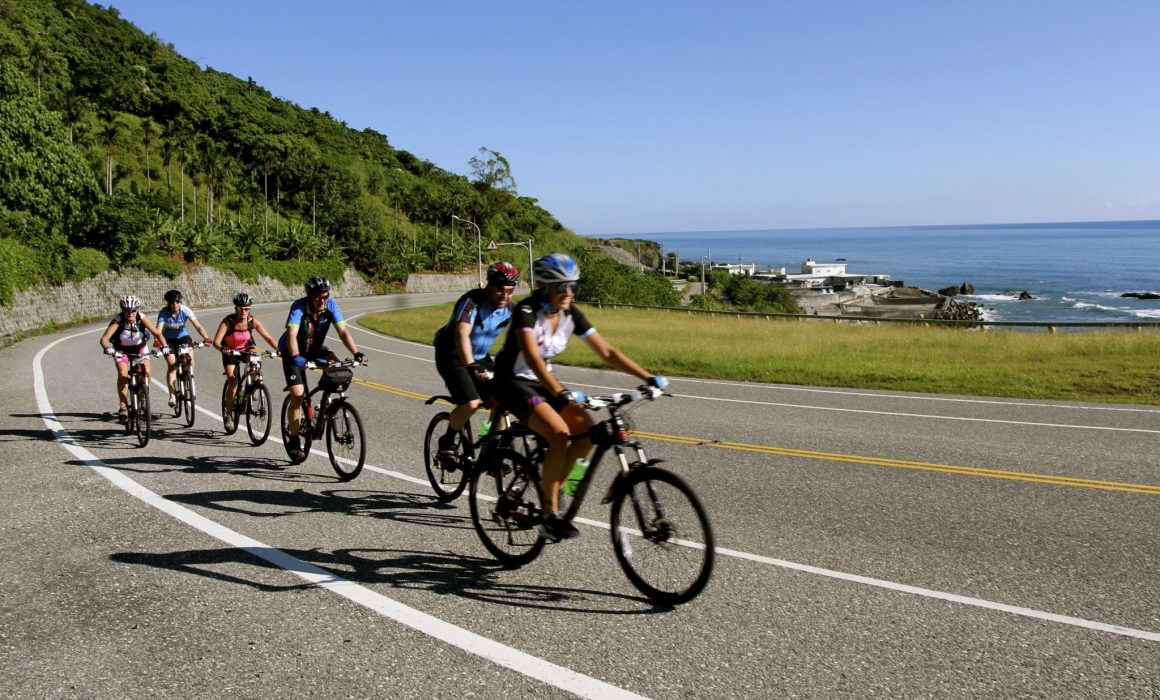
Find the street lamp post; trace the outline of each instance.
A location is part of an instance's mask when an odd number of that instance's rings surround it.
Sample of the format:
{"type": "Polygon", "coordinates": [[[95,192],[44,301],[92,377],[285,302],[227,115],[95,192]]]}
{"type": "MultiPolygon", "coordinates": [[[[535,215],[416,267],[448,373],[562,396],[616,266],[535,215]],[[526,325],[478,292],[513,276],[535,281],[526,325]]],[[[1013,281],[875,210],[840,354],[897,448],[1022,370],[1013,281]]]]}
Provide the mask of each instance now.
{"type": "MultiPolygon", "coordinates": [[[[529,289],[534,290],[533,253],[532,252],[532,239],[525,241],[502,243],[494,243],[494,247],[509,246],[517,246],[526,247],[529,258],[528,270],[529,289]]],[[[488,248],[491,249],[491,244],[488,248]]]]}
{"type": "Polygon", "coordinates": [[[477,235],[477,280],[478,286],[483,287],[482,274],[482,254],[481,231],[479,226],[470,220],[463,219],[456,215],[452,215],[453,226],[455,221],[460,221],[468,224],[475,228],[477,235]]]}

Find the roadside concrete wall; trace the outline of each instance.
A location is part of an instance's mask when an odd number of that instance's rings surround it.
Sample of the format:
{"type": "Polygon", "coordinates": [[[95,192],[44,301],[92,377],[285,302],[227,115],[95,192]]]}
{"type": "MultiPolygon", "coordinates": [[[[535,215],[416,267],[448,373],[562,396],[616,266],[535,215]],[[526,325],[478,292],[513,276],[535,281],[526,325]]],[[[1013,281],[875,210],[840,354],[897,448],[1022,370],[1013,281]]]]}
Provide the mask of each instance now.
{"type": "MultiPolygon", "coordinates": [[[[39,328],[53,322],[65,324],[91,318],[112,317],[118,312],[118,298],[129,292],[141,298],[144,309],[152,319],[164,304],[164,293],[170,289],[181,289],[186,303],[194,309],[230,305],[234,296],[241,291],[247,291],[257,303],[294,300],[304,295],[300,285],[291,286],[262,276],[257,283],[241,282],[233,272],[197,266],[175,279],[131,269],[117,273],[110,271],[81,282],[70,282],[60,286],[41,286],[16,293],[11,308],[0,306],[0,339],[39,328]]],[[[373,293],[369,285],[352,269],[348,268],[342,280],[332,280],[335,297],[367,296],[373,293]]]]}
{"type": "MultiPolygon", "coordinates": [[[[478,287],[477,275],[473,274],[409,274],[407,280],[405,288],[406,293],[461,292],[465,292],[478,287]]],[[[516,296],[528,293],[531,291],[523,280],[516,288],[516,296]]]]}

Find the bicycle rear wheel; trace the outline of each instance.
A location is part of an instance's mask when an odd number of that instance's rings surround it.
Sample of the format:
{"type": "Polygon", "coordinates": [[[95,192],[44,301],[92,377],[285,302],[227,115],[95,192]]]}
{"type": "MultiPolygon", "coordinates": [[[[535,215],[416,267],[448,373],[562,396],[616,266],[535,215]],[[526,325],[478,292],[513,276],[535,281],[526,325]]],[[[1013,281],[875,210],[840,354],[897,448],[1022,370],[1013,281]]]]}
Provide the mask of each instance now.
{"type": "Polygon", "coordinates": [[[196,400],[194,392],[194,383],[192,373],[186,373],[179,381],[179,389],[182,395],[178,398],[177,407],[177,411],[180,412],[184,407],[186,427],[191,427],[194,425],[196,416],[195,404],[196,400]]]}
{"type": "Polygon", "coordinates": [[[302,415],[298,435],[302,450],[301,458],[297,458],[291,453],[290,446],[291,436],[289,430],[289,413],[292,396],[287,392],[280,414],[280,424],[282,441],[287,454],[292,464],[299,464],[305,461],[311,447],[313,436],[313,428],[306,415],[307,396],[302,398],[302,415]]]}
{"type": "Polygon", "coordinates": [[[251,386],[247,395],[245,407],[247,430],[252,443],[256,446],[262,445],[268,438],[271,428],[271,400],[269,391],[264,384],[258,383],[251,386]]]}
{"type": "Polygon", "coordinates": [[[344,399],[339,399],[330,403],[326,415],[326,442],[328,455],[333,468],[341,481],[350,481],[357,477],[364,466],[366,453],[366,438],[361,419],[356,409],[344,399]]]}
{"type": "Polygon", "coordinates": [[[467,485],[474,462],[474,448],[471,438],[472,433],[469,421],[456,435],[454,442],[454,456],[440,456],[438,441],[448,430],[450,416],[449,412],[440,412],[433,417],[427,428],[424,443],[424,458],[426,471],[429,481],[439,500],[445,502],[453,500],[461,494],[467,485]]]}
{"type": "MultiPolygon", "coordinates": [[[[236,404],[237,398],[235,395],[235,405],[233,409],[229,408],[228,399],[230,394],[228,381],[223,383],[221,402],[221,413],[223,420],[223,428],[226,435],[231,435],[235,433],[239,427],[237,419],[238,413],[236,404]]],[[[238,379],[239,382],[244,380],[238,379]]]]}
{"type": "Polygon", "coordinates": [[[511,449],[495,448],[484,453],[473,471],[469,492],[469,504],[473,524],[484,546],[505,566],[513,567],[523,565],[535,559],[544,547],[545,540],[539,533],[539,526],[543,516],[543,507],[535,465],[530,463],[519,453],[511,449]]]}
{"type": "Polygon", "coordinates": [[[663,469],[640,468],[631,472],[618,487],[611,510],[611,534],[616,557],[629,580],[651,600],[670,605],[687,602],[697,596],[709,581],[715,560],[715,544],[713,532],[702,504],[689,486],[676,475],[663,469]]]}
{"type": "Polygon", "coordinates": [[[138,443],[140,447],[145,447],[148,443],[150,439],[151,425],[151,416],[148,387],[143,386],[139,386],[137,392],[136,424],[135,429],[138,443]]]}

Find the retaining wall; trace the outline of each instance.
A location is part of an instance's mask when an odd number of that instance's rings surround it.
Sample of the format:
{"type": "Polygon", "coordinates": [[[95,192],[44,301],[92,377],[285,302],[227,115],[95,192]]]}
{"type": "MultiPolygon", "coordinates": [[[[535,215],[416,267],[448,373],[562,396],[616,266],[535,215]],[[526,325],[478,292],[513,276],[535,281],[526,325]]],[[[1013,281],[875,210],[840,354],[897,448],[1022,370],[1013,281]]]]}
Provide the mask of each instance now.
{"type": "MultiPolygon", "coordinates": [[[[147,315],[152,319],[164,304],[164,293],[170,289],[181,289],[186,304],[195,309],[230,305],[234,296],[241,291],[247,291],[257,303],[294,300],[304,295],[301,285],[290,285],[262,276],[257,283],[241,282],[233,272],[200,266],[188,268],[184,274],[175,279],[130,268],[119,272],[108,271],[87,280],[60,285],[40,286],[17,292],[10,308],[0,306],[0,340],[54,323],[65,324],[93,318],[112,317],[119,311],[118,298],[129,292],[139,297],[147,315]]],[[[342,280],[332,280],[332,288],[336,298],[373,295],[369,285],[352,269],[348,268],[342,280]]]]}

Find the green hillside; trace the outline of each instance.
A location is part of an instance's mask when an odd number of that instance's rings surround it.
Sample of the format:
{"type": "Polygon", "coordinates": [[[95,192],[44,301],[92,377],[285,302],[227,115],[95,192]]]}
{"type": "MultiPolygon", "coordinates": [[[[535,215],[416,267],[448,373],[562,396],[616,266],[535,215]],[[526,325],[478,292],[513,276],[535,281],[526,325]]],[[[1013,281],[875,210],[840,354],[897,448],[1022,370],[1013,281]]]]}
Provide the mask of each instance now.
{"type": "Polygon", "coordinates": [[[479,224],[486,238],[502,242],[534,239],[536,253],[560,250],[581,254],[584,244],[532,198],[518,195],[508,160],[487,148],[463,156],[473,176],[455,175],[389,143],[388,136],[369,129],[355,131],[317,107],[303,107],[276,97],[253,81],[199,66],[176,52],[173,46],[121,19],[117,11],[76,0],[0,0],[0,303],[9,301],[12,291],[39,281],[56,282],[130,264],[162,271],[192,262],[295,278],[305,277],[307,268],[350,262],[381,290],[397,283],[414,270],[447,271],[472,267],[475,259],[475,230],[459,222],[453,236],[452,216],[479,224]]]}

